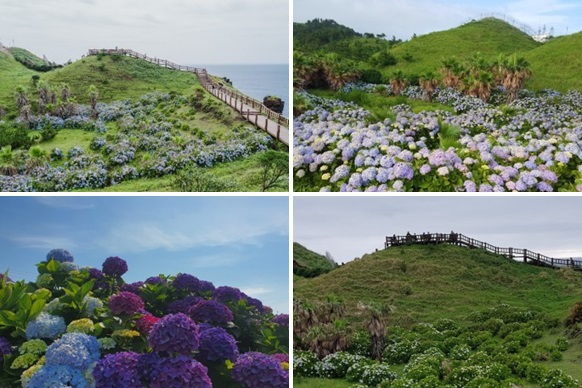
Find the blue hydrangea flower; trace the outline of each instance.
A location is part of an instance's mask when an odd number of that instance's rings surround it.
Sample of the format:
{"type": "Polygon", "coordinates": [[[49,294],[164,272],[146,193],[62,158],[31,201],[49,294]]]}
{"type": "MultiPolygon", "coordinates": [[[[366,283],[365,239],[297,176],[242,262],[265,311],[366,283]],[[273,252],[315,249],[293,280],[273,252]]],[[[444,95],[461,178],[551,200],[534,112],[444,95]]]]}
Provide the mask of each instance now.
{"type": "Polygon", "coordinates": [[[62,263],[65,262],[73,262],[74,258],[72,254],[68,251],[64,249],[59,248],[51,250],[47,253],[46,257],[46,261],[55,260],[62,263]]]}
{"type": "Polygon", "coordinates": [[[46,352],[46,365],[68,365],[80,369],[85,369],[98,360],[100,356],[100,345],[95,337],[83,333],[75,332],[65,334],[49,346],[46,352]]]}
{"type": "Polygon", "coordinates": [[[44,312],[41,312],[38,317],[27,324],[25,331],[27,339],[38,338],[43,338],[54,339],[66,331],[66,326],[63,318],[59,316],[54,316],[44,312]]]}
{"type": "Polygon", "coordinates": [[[85,378],[81,370],[72,367],[67,365],[45,365],[35,373],[29,380],[28,387],[32,388],[49,387],[64,387],[89,388],[90,386],[88,382],[85,378]]]}

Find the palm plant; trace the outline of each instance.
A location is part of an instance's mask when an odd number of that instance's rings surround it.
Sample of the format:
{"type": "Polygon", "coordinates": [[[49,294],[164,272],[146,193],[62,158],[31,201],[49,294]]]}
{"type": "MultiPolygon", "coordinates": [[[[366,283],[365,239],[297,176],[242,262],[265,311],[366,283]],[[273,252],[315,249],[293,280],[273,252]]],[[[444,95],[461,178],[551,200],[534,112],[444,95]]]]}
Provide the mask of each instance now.
{"type": "Polygon", "coordinates": [[[439,81],[435,73],[431,72],[427,72],[429,73],[425,73],[419,77],[419,85],[424,91],[424,97],[423,97],[425,101],[432,102],[432,97],[436,88],[439,84],[439,81]]]}
{"type": "Polygon", "coordinates": [[[508,97],[507,102],[508,104],[512,102],[517,98],[519,90],[523,88],[526,79],[528,79],[533,74],[529,68],[529,63],[525,59],[514,54],[507,62],[507,69],[505,73],[505,77],[503,81],[503,85],[508,93],[508,97]]]}
{"type": "Polygon", "coordinates": [[[359,302],[357,306],[359,310],[367,312],[370,314],[370,320],[367,325],[368,331],[372,340],[372,357],[378,360],[382,360],[382,354],[384,349],[384,345],[386,333],[386,319],[393,310],[393,307],[383,303],[373,302],[359,302]]]}
{"type": "Polygon", "coordinates": [[[49,85],[47,82],[40,80],[42,81],[39,81],[37,89],[38,89],[38,109],[41,114],[45,113],[46,106],[51,103],[51,93],[49,85]]]}
{"type": "Polygon", "coordinates": [[[62,83],[61,86],[61,100],[63,103],[67,103],[71,95],[71,92],[69,87],[66,83],[62,83]]]}
{"type": "Polygon", "coordinates": [[[30,122],[32,117],[32,113],[31,106],[27,104],[27,105],[22,106],[20,109],[20,116],[23,122],[27,124],[27,126],[30,122]]]}
{"type": "Polygon", "coordinates": [[[26,88],[22,86],[17,86],[15,95],[17,107],[20,111],[24,105],[25,106],[29,104],[29,102],[26,88]]]}
{"type": "Polygon", "coordinates": [[[88,93],[89,93],[89,96],[91,108],[91,112],[92,118],[96,119],[98,115],[97,109],[96,106],[98,101],[99,95],[97,88],[94,85],[90,85],[88,93]]]}
{"type": "Polygon", "coordinates": [[[458,89],[460,88],[461,81],[465,73],[466,68],[454,58],[450,58],[442,61],[443,66],[439,71],[443,76],[443,84],[447,87],[458,89]]]}
{"type": "Polygon", "coordinates": [[[1,148],[0,151],[0,172],[4,175],[15,175],[18,171],[16,164],[16,159],[12,149],[11,144],[1,148]]]}
{"type": "Polygon", "coordinates": [[[402,70],[397,70],[392,76],[390,82],[390,84],[392,88],[393,93],[396,95],[400,95],[403,91],[407,84],[407,80],[402,70]]]}
{"type": "Polygon", "coordinates": [[[475,73],[468,79],[467,86],[467,91],[468,95],[480,98],[481,100],[486,101],[488,100],[491,94],[491,89],[494,81],[493,74],[488,71],[480,71],[475,73]]]}
{"type": "Polygon", "coordinates": [[[47,151],[41,148],[41,147],[37,145],[30,148],[28,152],[28,158],[26,162],[26,167],[29,169],[33,169],[44,165],[48,162],[49,158],[47,151]]]}

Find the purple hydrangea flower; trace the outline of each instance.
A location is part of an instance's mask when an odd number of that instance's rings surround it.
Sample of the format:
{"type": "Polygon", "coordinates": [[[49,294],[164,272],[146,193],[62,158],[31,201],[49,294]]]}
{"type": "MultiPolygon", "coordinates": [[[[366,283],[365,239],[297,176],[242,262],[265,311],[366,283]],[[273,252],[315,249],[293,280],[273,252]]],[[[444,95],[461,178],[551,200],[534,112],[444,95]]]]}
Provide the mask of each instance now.
{"type": "Polygon", "coordinates": [[[425,164],[424,165],[420,167],[419,171],[421,175],[425,175],[429,173],[431,171],[431,167],[429,165],[425,164]]]}
{"type": "Polygon", "coordinates": [[[230,309],[223,304],[214,300],[202,300],[188,310],[188,315],[196,322],[204,322],[218,324],[225,324],[233,320],[233,315],[230,309]]]}
{"type": "Polygon", "coordinates": [[[156,352],[152,353],[147,353],[138,355],[137,369],[140,381],[148,387],[155,375],[158,370],[158,366],[161,360],[160,356],[156,352]]]}
{"type": "Polygon", "coordinates": [[[123,291],[130,292],[135,294],[138,295],[140,291],[140,289],[144,284],[144,282],[140,281],[136,281],[138,282],[128,283],[121,285],[120,290],[123,291]]]}
{"type": "Polygon", "coordinates": [[[223,286],[216,288],[213,294],[213,298],[223,303],[232,302],[238,302],[238,300],[242,299],[242,292],[237,288],[226,286],[223,286]]]}
{"type": "Polygon", "coordinates": [[[139,310],[144,308],[144,303],[142,299],[137,295],[131,292],[123,291],[118,294],[112,295],[109,299],[109,305],[114,315],[118,315],[122,314],[133,315],[139,310]]]}
{"type": "Polygon", "coordinates": [[[280,363],[285,363],[283,362],[289,363],[289,355],[287,354],[281,353],[277,353],[275,354],[271,354],[270,357],[280,363]]]}
{"type": "Polygon", "coordinates": [[[103,278],[104,276],[103,272],[100,270],[96,268],[89,268],[88,273],[89,271],[89,278],[98,280],[103,278]]]}
{"type": "Polygon", "coordinates": [[[280,314],[274,317],[273,317],[272,321],[280,326],[288,327],[289,325],[289,315],[287,314],[280,314]]]}
{"type": "Polygon", "coordinates": [[[96,388],[122,388],[138,386],[139,378],[139,374],[137,368],[139,357],[138,353],[130,352],[121,352],[113,354],[108,354],[102,359],[98,361],[93,371],[93,375],[96,384],[96,388]]]}
{"type": "Polygon", "coordinates": [[[200,283],[199,279],[189,274],[185,274],[179,273],[175,278],[172,284],[176,289],[181,290],[185,290],[191,292],[197,292],[199,289],[200,283]]]}
{"type": "Polygon", "coordinates": [[[72,254],[68,251],[64,249],[59,248],[51,250],[47,253],[46,257],[46,261],[55,260],[62,263],[63,262],[73,262],[74,258],[72,254]]]}
{"type": "Polygon", "coordinates": [[[255,307],[259,313],[264,314],[265,311],[263,303],[259,300],[255,298],[253,298],[243,293],[243,299],[245,299],[248,305],[251,306],[255,307]]]}
{"type": "Polygon", "coordinates": [[[199,349],[201,360],[207,361],[224,363],[227,359],[234,363],[239,353],[235,338],[227,332],[222,327],[215,327],[204,330],[200,332],[200,345],[199,349]]]}
{"type": "Polygon", "coordinates": [[[204,299],[198,296],[188,296],[187,298],[174,301],[168,305],[168,312],[173,313],[188,313],[189,309],[197,303],[204,299]]]}
{"type": "Polygon", "coordinates": [[[412,179],[414,175],[414,172],[411,166],[407,164],[400,162],[394,166],[394,170],[393,171],[396,178],[401,179],[412,179]]]}
{"type": "Polygon", "coordinates": [[[176,314],[170,314],[163,317],[155,323],[150,332],[148,340],[149,344],[155,351],[184,354],[190,354],[199,347],[199,332],[197,324],[189,317],[181,312],[176,314]]]}
{"type": "Polygon", "coordinates": [[[6,338],[2,337],[0,337],[0,361],[2,360],[4,355],[8,355],[12,354],[12,348],[10,344],[6,338]]]}
{"type": "Polygon", "coordinates": [[[104,261],[103,266],[103,273],[107,275],[116,277],[120,277],[127,272],[128,268],[126,261],[118,257],[109,257],[104,261]]]}
{"type": "Polygon", "coordinates": [[[240,355],[232,370],[232,375],[233,379],[244,387],[250,388],[279,387],[288,387],[288,375],[282,368],[278,362],[267,355],[256,352],[249,352],[240,355]]]}
{"type": "Polygon", "coordinates": [[[189,388],[193,387],[200,388],[212,388],[212,384],[208,374],[207,368],[199,362],[192,358],[183,355],[179,355],[175,357],[162,359],[158,365],[158,370],[153,377],[151,387],[154,388],[189,388]]]}
{"type": "Polygon", "coordinates": [[[160,284],[166,284],[165,279],[159,276],[154,276],[147,278],[144,283],[147,284],[153,284],[151,285],[160,284]]]}
{"type": "Polygon", "coordinates": [[[208,292],[213,293],[215,289],[215,287],[213,283],[209,281],[201,280],[200,279],[199,288],[199,292],[202,293],[208,292]]]}

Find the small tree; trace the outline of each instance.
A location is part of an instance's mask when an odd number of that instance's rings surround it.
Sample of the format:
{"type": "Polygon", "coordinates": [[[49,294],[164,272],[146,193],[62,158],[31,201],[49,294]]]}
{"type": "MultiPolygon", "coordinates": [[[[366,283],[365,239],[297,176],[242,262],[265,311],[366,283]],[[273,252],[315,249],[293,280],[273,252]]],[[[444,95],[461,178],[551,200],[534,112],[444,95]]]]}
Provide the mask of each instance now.
{"type": "Polygon", "coordinates": [[[19,111],[23,108],[21,107],[28,105],[29,103],[27,92],[26,88],[22,86],[17,86],[15,95],[17,107],[19,111]]]}
{"type": "Polygon", "coordinates": [[[271,150],[267,150],[259,155],[258,159],[261,170],[260,176],[262,191],[263,192],[275,187],[282,187],[286,182],[286,180],[281,180],[288,171],[289,165],[288,158],[288,154],[283,152],[271,150]]]}

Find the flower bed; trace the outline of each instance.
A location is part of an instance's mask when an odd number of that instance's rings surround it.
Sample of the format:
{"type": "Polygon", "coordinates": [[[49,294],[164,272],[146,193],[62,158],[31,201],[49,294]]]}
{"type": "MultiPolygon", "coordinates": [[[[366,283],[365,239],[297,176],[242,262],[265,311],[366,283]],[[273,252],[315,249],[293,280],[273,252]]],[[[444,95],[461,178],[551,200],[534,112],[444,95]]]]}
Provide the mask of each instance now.
{"type": "MultiPolygon", "coordinates": [[[[315,107],[294,120],[294,154],[295,190],[322,191],[537,191],[582,191],[582,94],[574,91],[564,95],[547,91],[535,96],[527,92],[509,106],[499,106],[461,95],[453,90],[445,89],[435,93],[435,101],[450,105],[456,113],[441,111],[413,113],[409,105],[398,105],[392,109],[393,117],[377,123],[372,119],[370,113],[355,104],[334,100],[326,100],[306,95],[315,107]],[[451,129],[458,131],[458,136],[450,138],[451,129]]],[[[412,98],[420,97],[413,87],[404,92],[412,98]]],[[[370,93],[368,85],[361,88],[370,93]]]]}
{"type": "Polygon", "coordinates": [[[110,257],[104,261],[102,269],[77,267],[68,251],[58,249],[50,251],[46,260],[38,264],[38,277],[36,282],[13,281],[3,274],[0,279],[0,358],[3,362],[0,386],[19,384],[23,387],[67,386],[80,387],[235,387],[262,388],[288,386],[288,314],[274,315],[271,309],[235,288],[224,286],[215,288],[213,284],[188,274],[150,277],[143,282],[125,283],[122,277],[128,270],[127,262],[119,257],[110,257]]]}

